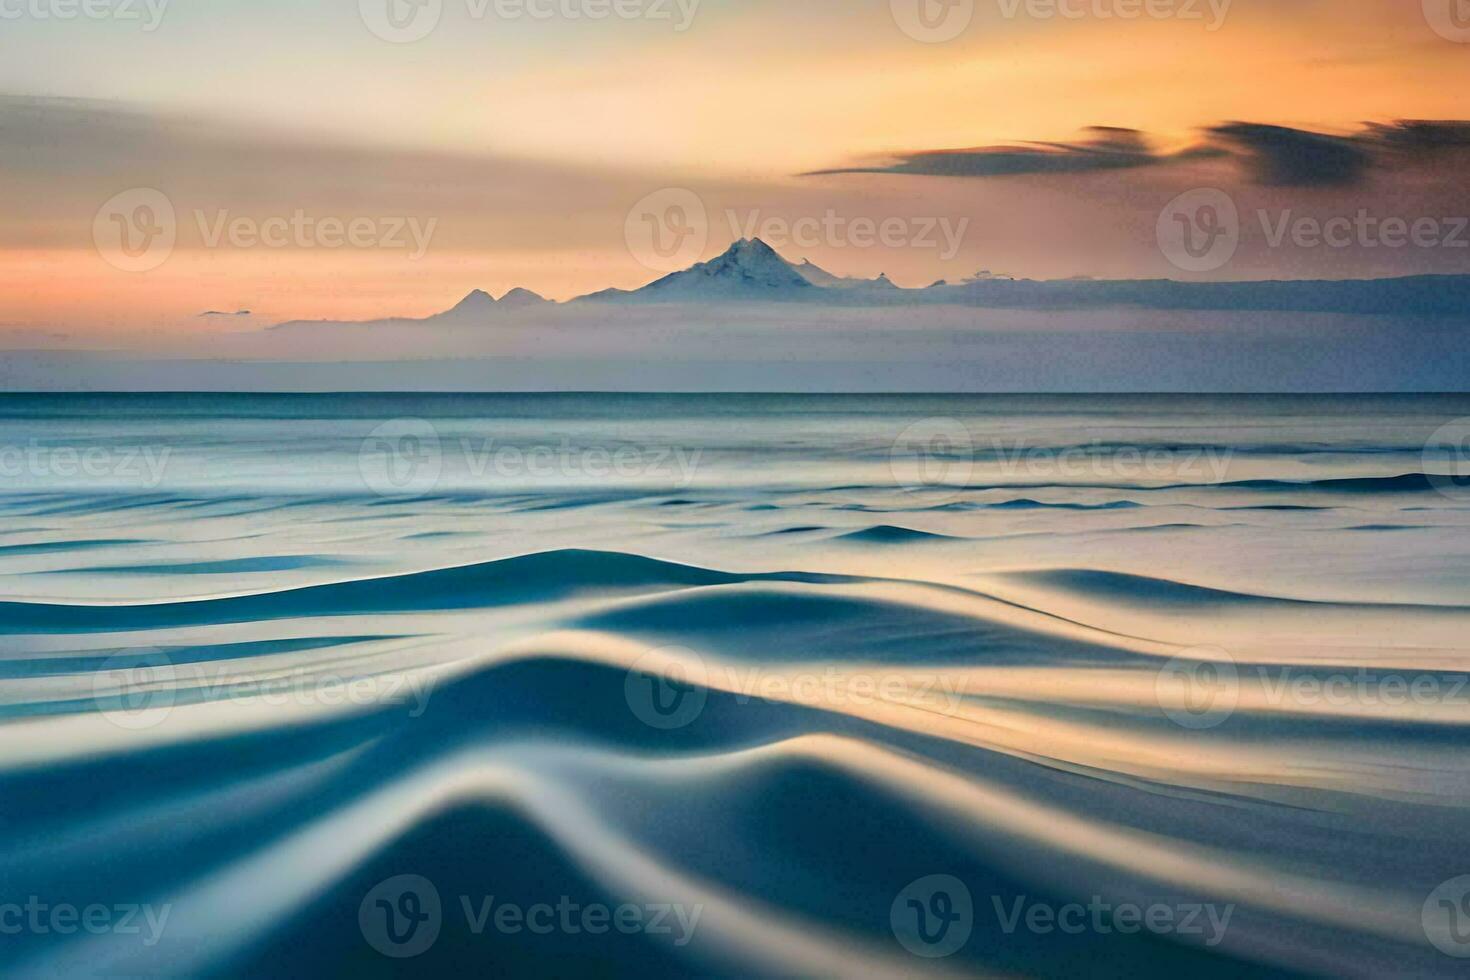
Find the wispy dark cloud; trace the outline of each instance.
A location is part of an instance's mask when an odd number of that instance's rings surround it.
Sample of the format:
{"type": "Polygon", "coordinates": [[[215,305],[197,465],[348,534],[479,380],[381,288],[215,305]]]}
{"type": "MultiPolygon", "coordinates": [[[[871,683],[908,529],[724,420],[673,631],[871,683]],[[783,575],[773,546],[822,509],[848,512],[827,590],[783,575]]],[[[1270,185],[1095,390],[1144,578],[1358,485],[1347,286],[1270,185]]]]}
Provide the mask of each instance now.
{"type": "Polygon", "coordinates": [[[1339,186],[1359,183],[1373,170],[1389,171],[1422,164],[1451,151],[1470,149],[1470,122],[1458,121],[1401,120],[1390,123],[1365,125],[1357,134],[1339,136],[1277,126],[1238,122],[1212,128],[1208,132],[1242,158],[1253,181],[1266,186],[1339,186]]]}
{"type": "Polygon", "coordinates": [[[1470,148],[1470,122],[1464,121],[1401,120],[1390,124],[1370,124],[1366,130],[1365,137],[1387,147],[1424,153],[1459,148],[1470,148]]]}
{"type": "Polygon", "coordinates": [[[1240,158],[1254,182],[1269,186],[1324,186],[1353,184],[1360,180],[1372,162],[1369,146],[1354,138],[1344,138],[1286,127],[1243,122],[1235,122],[1210,128],[1207,132],[1240,158]]]}
{"type": "Polygon", "coordinates": [[[1093,127],[1086,130],[1087,138],[1072,143],[1044,142],[950,150],[921,151],[903,155],[897,162],[880,166],[853,166],[815,171],[805,176],[853,173],[887,173],[937,176],[982,177],[1039,174],[1066,174],[1135,168],[1216,152],[1205,146],[1173,154],[1160,154],[1151,147],[1145,134],[1133,129],[1110,127],[1093,127]]]}
{"type": "Polygon", "coordinates": [[[1238,163],[1245,181],[1265,186],[1294,187],[1329,187],[1359,184],[1371,170],[1417,164],[1432,154],[1470,148],[1470,122],[1403,120],[1390,123],[1368,124],[1355,134],[1338,135],[1276,125],[1239,121],[1206,127],[1202,142],[1181,151],[1159,152],[1146,135],[1136,130],[1105,127],[1089,128],[1085,139],[1069,143],[1041,142],[960,149],[911,151],[880,165],[838,167],[811,172],[803,176],[863,173],[981,178],[1032,175],[1063,175],[1143,168],[1208,159],[1232,159],[1238,163]]]}

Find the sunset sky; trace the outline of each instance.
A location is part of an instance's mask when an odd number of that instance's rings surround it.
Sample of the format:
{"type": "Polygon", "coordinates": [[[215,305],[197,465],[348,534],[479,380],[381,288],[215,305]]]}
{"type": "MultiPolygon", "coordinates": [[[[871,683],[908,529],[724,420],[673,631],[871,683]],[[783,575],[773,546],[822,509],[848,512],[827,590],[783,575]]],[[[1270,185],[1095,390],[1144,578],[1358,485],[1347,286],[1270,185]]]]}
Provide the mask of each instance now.
{"type": "Polygon", "coordinates": [[[590,18],[612,0],[528,0],[544,19],[476,0],[426,0],[403,16],[438,16],[423,38],[393,42],[373,33],[388,0],[221,0],[193,4],[114,0],[112,17],[59,20],[57,0],[9,0],[0,14],[0,327],[99,338],[130,331],[231,331],[292,319],[425,315],[448,307],[469,290],[526,286],[558,299],[655,278],[623,240],[630,207],[668,187],[692,190],[708,208],[708,257],[766,218],[970,219],[958,248],[860,246],[834,239],[777,248],[846,275],[888,274],[905,286],[987,270],[1027,277],[1190,277],[1160,255],[1153,229],[1162,206],[1193,187],[1225,188],[1247,216],[1240,256],[1206,278],[1366,277],[1470,270],[1470,248],[1270,248],[1255,212],[1445,218],[1465,211],[1466,94],[1470,85],[1470,32],[1428,0],[1153,0],[1062,0],[1061,5],[1005,0],[955,0],[952,40],[916,40],[914,0],[619,0],[639,17],[590,18]],[[311,219],[413,219],[433,232],[423,249],[209,241],[208,227],[242,215],[257,223],[302,212],[311,219]],[[107,201],[139,187],[162,191],[176,212],[177,242],[166,261],[144,272],[115,268],[94,243],[94,224],[107,201]],[[1429,131],[1367,128],[1403,120],[1440,121],[1429,131]],[[1119,17],[1138,8],[1175,12],[1169,17],[1119,17]],[[199,317],[245,309],[250,317],[199,317]]]}

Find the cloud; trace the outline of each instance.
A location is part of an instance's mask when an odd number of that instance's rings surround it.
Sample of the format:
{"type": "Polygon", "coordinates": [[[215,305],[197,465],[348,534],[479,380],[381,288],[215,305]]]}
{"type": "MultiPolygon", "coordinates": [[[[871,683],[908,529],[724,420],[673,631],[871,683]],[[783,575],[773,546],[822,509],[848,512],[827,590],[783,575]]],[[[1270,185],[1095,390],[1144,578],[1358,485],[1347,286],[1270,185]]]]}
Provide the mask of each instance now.
{"type": "Polygon", "coordinates": [[[1239,122],[1209,128],[1208,132],[1240,156],[1253,182],[1269,186],[1325,186],[1354,184],[1360,180],[1372,162],[1369,143],[1350,137],[1338,137],[1279,126],[1239,122]]]}
{"type": "Polygon", "coordinates": [[[1401,121],[1366,124],[1358,133],[1339,135],[1263,123],[1236,121],[1204,128],[1204,141],[1175,153],[1156,152],[1146,134],[1130,129],[1095,127],[1086,130],[1087,138],[1070,144],[1041,142],[962,149],[909,151],[882,165],[838,167],[811,172],[802,176],[865,173],[981,178],[1032,175],[1073,175],[1183,164],[1206,159],[1228,159],[1238,163],[1243,181],[1269,187],[1332,187],[1359,184],[1372,170],[1391,170],[1422,164],[1432,157],[1470,148],[1470,121],[1401,121]]]}
{"type": "Polygon", "coordinates": [[[784,227],[793,258],[807,258],[841,275],[871,278],[882,272],[907,285],[961,279],[979,267],[1025,278],[1153,278],[1179,275],[1157,247],[1157,219],[1162,205],[1194,187],[1219,187],[1232,195],[1248,223],[1236,256],[1217,278],[1347,278],[1470,271],[1470,250],[1451,248],[1270,248],[1253,217],[1260,210],[1323,221],[1366,209],[1379,219],[1464,215],[1470,122],[1384,121],[1342,136],[1232,122],[1222,135],[1204,131],[1194,147],[1130,129],[1095,128],[1072,140],[911,154],[864,169],[890,178],[797,180],[629,171],[526,160],[473,150],[445,151],[316,135],[243,121],[149,110],[121,103],[0,96],[0,292],[10,301],[1,318],[19,327],[61,328],[81,338],[134,329],[154,343],[161,324],[180,337],[291,319],[368,319],[396,312],[425,316],[446,308],[473,287],[502,291],[518,284],[561,299],[607,286],[636,289],[657,275],[638,262],[624,237],[631,207],[660,188],[686,188],[701,199],[708,225],[707,258],[736,238],[784,227]],[[320,248],[281,250],[208,238],[227,221],[293,220],[298,211],[313,219],[438,219],[430,251],[415,263],[405,249],[320,248]],[[145,275],[119,275],[93,243],[102,204],[133,188],[155,188],[172,202],[179,238],[166,264],[145,275]],[[902,219],[914,240],[910,247],[865,247],[827,230],[805,243],[791,229],[902,219]],[[1276,163],[1291,135],[1318,136],[1348,164],[1317,151],[1290,166],[1276,163]],[[920,243],[943,238],[922,228],[939,220],[967,227],[951,261],[920,243]],[[1269,174],[1329,182],[1311,191],[1260,183],[1269,174]],[[905,175],[948,172],[971,179],[914,181],[905,175]],[[249,307],[255,318],[199,315],[249,307]]]}
{"type": "Polygon", "coordinates": [[[1206,148],[1196,148],[1176,154],[1159,154],[1152,149],[1146,136],[1137,130],[1099,126],[1086,129],[1087,138],[1073,143],[1037,142],[1018,145],[914,152],[902,155],[898,162],[883,166],[837,168],[815,171],[803,176],[854,173],[884,173],[939,176],[982,177],[1033,174],[1064,174],[1136,168],[1213,152],[1206,148]]]}
{"type": "MultiPolygon", "coordinates": [[[[1245,161],[1250,178],[1264,186],[1304,187],[1344,186],[1360,183],[1372,170],[1391,172],[1435,162],[1452,151],[1470,149],[1470,121],[1401,120],[1390,123],[1369,123],[1353,135],[1339,136],[1283,127],[1239,122],[1214,127],[1208,132],[1228,146],[1245,161]]],[[[1453,175],[1463,181],[1463,172],[1453,175]]]]}
{"type": "Polygon", "coordinates": [[[133,188],[155,188],[176,208],[180,248],[200,248],[201,214],[206,228],[224,214],[261,220],[302,211],[316,218],[439,218],[435,247],[483,248],[486,244],[573,247],[596,239],[604,226],[620,233],[627,203],[649,192],[646,178],[593,165],[573,166],[479,152],[434,150],[347,140],[247,122],[159,112],[116,102],[0,95],[0,215],[0,248],[91,248],[92,221],[100,206],[118,192],[133,188]],[[596,226],[580,217],[589,214],[597,216],[596,226]]]}
{"type": "Polygon", "coordinates": [[[1401,120],[1390,124],[1369,124],[1366,129],[1367,135],[1385,147],[1424,152],[1431,152],[1449,149],[1470,147],[1470,121],[1401,120]]]}

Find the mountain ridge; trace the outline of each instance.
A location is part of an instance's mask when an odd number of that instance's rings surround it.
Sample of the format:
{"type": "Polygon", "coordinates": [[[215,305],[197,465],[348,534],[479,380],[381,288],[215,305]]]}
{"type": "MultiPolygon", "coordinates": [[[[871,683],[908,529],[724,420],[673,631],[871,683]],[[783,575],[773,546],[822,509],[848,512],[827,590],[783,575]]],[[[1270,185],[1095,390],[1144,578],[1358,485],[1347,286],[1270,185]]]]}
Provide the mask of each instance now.
{"type": "MultiPolygon", "coordinates": [[[[600,306],[685,305],[695,309],[764,304],[797,304],[838,308],[920,308],[933,306],[1050,311],[1116,309],[1175,311],[1324,313],[1353,315],[1456,316],[1470,318],[1470,275],[1434,274],[1380,279],[1195,282],[1166,279],[1097,280],[1087,279],[1036,280],[978,276],[955,284],[942,279],[924,287],[910,288],[893,283],[886,274],[872,280],[837,276],[807,260],[793,264],[760,238],[740,239],[719,255],[633,289],[609,288],[558,303],[520,286],[497,298],[477,288],[448,310],[421,319],[385,318],[368,323],[476,324],[499,316],[600,306]]],[[[291,321],[280,326],[339,321],[291,321]]]]}

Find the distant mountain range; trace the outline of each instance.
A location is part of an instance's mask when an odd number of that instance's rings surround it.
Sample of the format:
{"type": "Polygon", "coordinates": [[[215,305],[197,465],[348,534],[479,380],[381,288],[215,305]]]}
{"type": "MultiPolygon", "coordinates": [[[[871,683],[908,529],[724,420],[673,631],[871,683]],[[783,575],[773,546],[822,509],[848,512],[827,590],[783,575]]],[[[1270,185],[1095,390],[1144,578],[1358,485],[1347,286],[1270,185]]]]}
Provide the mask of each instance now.
{"type": "Polygon", "coordinates": [[[522,288],[515,288],[506,293],[497,300],[488,293],[478,289],[474,290],[455,306],[431,319],[470,319],[490,313],[512,310],[520,310],[550,305],[551,301],[532,291],[522,288]]]}
{"type": "Polygon", "coordinates": [[[1045,281],[979,277],[958,284],[941,281],[919,289],[900,288],[884,275],[872,280],[839,277],[807,261],[793,265],[761,239],[742,239],[716,258],[670,274],[634,290],[607,289],[558,304],[517,287],[498,299],[478,289],[445,312],[414,322],[452,325],[480,323],[506,314],[601,304],[718,307],[755,303],[782,303],[853,308],[941,306],[1033,310],[1083,310],[1093,308],[1130,308],[1173,311],[1258,311],[1370,315],[1470,317],[1470,275],[1433,275],[1371,280],[1284,280],[1233,282],[1185,282],[1173,280],[1102,280],[1076,279],[1045,281]]]}
{"type": "Polygon", "coordinates": [[[809,262],[794,266],[760,239],[738,241],[717,258],[671,274],[636,290],[604,290],[571,302],[670,303],[753,302],[793,302],[856,306],[948,305],[1024,309],[1074,309],[1094,307],[1134,307],[1154,309],[1313,312],[1412,315],[1470,315],[1470,276],[1422,276],[1392,279],[1328,281],[1184,282],[1169,280],[1085,280],[1040,281],[987,278],[956,284],[941,281],[920,289],[899,288],[884,275],[874,280],[840,278],[809,262]]]}

